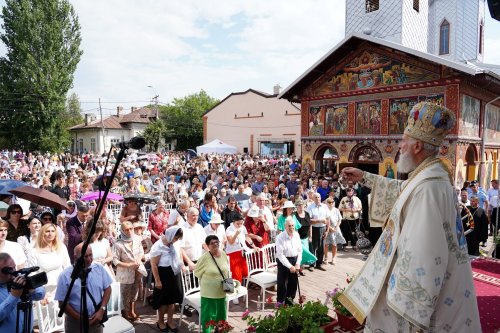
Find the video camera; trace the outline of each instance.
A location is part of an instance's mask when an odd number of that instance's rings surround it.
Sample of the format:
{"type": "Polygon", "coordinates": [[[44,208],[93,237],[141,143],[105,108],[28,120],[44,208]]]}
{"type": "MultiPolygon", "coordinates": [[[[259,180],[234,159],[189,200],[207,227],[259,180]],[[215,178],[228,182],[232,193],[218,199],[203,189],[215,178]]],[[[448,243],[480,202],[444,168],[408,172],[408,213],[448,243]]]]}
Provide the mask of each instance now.
{"type": "Polygon", "coordinates": [[[16,271],[11,267],[2,267],[2,273],[11,275],[15,277],[20,276],[24,276],[26,279],[26,284],[24,287],[25,290],[35,289],[44,285],[48,282],[46,272],[41,272],[31,276],[27,276],[30,274],[39,270],[38,265],[33,267],[25,268],[16,271]]]}

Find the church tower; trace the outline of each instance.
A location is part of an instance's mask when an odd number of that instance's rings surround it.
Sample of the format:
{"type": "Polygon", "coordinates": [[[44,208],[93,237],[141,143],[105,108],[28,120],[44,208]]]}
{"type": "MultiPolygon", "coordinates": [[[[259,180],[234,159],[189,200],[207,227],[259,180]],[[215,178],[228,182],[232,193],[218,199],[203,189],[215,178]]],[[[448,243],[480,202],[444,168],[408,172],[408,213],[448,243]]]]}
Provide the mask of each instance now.
{"type": "Polygon", "coordinates": [[[379,38],[388,40],[416,50],[440,56],[447,59],[461,62],[469,60],[483,61],[484,49],[485,0],[346,0],[346,35],[355,32],[367,34],[379,38]]]}

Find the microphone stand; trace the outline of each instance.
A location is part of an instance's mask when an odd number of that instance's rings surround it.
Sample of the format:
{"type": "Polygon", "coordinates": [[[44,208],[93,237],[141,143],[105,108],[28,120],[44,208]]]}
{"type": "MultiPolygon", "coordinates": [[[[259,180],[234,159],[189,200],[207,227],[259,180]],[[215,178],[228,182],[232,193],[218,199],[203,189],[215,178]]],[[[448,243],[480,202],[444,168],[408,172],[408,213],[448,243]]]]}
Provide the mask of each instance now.
{"type": "MultiPolygon", "coordinates": [[[[86,284],[87,280],[86,276],[87,272],[84,268],[85,263],[84,258],[86,252],[92,237],[94,235],[97,221],[99,218],[112,184],[112,181],[108,180],[102,197],[100,200],[93,219],[90,230],[82,248],[80,257],[76,259],[71,277],[71,281],[63,302],[61,305],[58,315],[60,318],[64,314],[72,289],[77,278],[83,277],[81,280],[81,313],[80,317],[81,325],[83,322],[83,333],[89,333],[89,319],[87,301],[87,288],[86,284]]],[[[114,179],[121,161],[124,158],[126,147],[119,147],[121,148],[116,157],[116,162],[111,174],[110,179],[114,179]]]]}

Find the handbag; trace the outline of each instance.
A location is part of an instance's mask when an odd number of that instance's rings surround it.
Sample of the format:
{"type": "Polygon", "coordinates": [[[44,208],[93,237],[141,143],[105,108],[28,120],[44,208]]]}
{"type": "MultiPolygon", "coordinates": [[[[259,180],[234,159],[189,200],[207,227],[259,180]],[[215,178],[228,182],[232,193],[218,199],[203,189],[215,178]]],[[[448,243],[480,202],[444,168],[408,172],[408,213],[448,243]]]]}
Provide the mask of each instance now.
{"type": "MultiPolygon", "coordinates": [[[[102,301],[98,304],[97,305],[93,297],[90,293],[88,289],[87,288],[87,292],[91,299],[93,305],[95,309],[96,310],[97,310],[101,308],[102,301]]],[[[107,321],[108,321],[108,312],[107,307],[103,314],[102,320],[99,322],[102,324],[107,321]]]]}
{"type": "Polygon", "coordinates": [[[222,283],[222,287],[223,291],[229,294],[234,293],[234,282],[232,278],[225,278],[215,259],[213,255],[209,252],[222,277],[223,279],[222,283]]]}

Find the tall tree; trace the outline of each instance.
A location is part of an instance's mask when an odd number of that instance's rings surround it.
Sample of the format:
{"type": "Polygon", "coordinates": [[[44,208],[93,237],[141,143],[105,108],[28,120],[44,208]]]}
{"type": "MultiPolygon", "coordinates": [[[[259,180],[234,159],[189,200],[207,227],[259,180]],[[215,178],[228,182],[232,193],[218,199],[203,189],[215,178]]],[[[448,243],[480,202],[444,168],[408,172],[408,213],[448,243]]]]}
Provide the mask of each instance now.
{"type": "Polygon", "coordinates": [[[177,140],[176,150],[184,150],[202,144],[203,138],[203,128],[202,117],[204,113],[218,103],[218,100],[209,96],[203,89],[199,92],[182,98],[175,98],[171,104],[166,106],[160,107],[160,120],[165,124],[165,139],[168,141],[173,139],[177,140]]]}
{"type": "Polygon", "coordinates": [[[65,117],[66,127],[70,127],[81,123],[84,121],[84,117],[82,115],[82,110],[80,101],[78,95],[75,93],[71,93],[73,94],[69,95],[66,101],[66,108],[65,117]]]}
{"type": "Polygon", "coordinates": [[[49,151],[60,151],[69,145],[69,136],[65,126],[66,96],[73,83],[73,76],[82,54],[80,49],[81,39],[78,19],[71,4],[66,0],[7,0],[2,10],[3,30],[0,37],[7,49],[6,56],[0,59],[0,125],[4,131],[0,134],[7,138],[8,147],[22,149],[49,151]]]}

